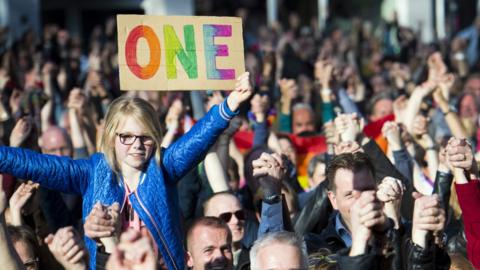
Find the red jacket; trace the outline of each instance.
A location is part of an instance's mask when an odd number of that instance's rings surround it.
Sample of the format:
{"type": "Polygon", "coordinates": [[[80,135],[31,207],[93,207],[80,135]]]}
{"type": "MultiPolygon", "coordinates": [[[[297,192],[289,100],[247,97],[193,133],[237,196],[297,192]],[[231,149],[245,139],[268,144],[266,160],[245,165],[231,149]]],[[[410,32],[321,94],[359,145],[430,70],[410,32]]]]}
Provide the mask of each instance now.
{"type": "Polygon", "coordinates": [[[465,232],[467,240],[467,253],[469,259],[476,269],[480,269],[480,195],[480,181],[474,180],[466,184],[455,184],[456,189],[460,206],[462,210],[465,232]]]}

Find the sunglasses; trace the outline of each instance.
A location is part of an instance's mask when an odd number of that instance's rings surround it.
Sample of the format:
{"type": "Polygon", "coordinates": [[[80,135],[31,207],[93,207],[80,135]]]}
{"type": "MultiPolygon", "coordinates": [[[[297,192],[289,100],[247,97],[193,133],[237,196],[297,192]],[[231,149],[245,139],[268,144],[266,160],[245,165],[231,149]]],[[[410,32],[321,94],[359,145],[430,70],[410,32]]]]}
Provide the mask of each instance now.
{"type": "Polygon", "coordinates": [[[219,215],[219,218],[223,220],[223,221],[227,223],[230,222],[231,219],[233,215],[239,220],[245,220],[245,212],[242,210],[238,210],[234,212],[226,212],[219,215]]]}

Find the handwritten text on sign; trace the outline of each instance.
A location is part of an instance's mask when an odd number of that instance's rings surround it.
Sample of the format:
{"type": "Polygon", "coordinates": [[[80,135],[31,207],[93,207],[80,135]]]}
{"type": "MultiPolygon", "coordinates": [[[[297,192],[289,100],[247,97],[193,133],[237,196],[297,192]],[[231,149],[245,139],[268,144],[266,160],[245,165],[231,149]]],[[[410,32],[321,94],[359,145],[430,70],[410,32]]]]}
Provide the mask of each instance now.
{"type": "Polygon", "coordinates": [[[242,25],[241,18],[225,17],[165,16],[117,15],[118,37],[118,57],[120,72],[120,86],[122,90],[198,90],[207,89],[230,90],[234,88],[236,78],[245,71],[243,49],[242,25]]]}

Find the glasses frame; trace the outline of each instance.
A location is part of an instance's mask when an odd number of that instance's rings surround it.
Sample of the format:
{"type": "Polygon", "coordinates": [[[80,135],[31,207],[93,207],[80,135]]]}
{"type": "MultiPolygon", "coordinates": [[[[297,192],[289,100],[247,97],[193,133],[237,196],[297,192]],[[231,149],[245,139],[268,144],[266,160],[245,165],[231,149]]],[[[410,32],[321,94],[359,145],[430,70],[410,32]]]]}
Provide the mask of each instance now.
{"type": "Polygon", "coordinates": [[[124,145],[128,145],[128,146],[132,145],[139,139],[141,144],[145,146],[151,146],[155,144],[155,143],[154,139],[150,136],[144,135],[137,135],[125,133],[114,133],[119,137],[120,143],[122,143],[124,145]],[[125,143],[125,139],[122,139],[122,136],[131,136],[134,138],[132,142],[130,143],[125,143]],[[145,143],[145,140],[147,140],[150,139],[151,141],[151,143],[145,143]]]}
{"type": "Polygon", "coordinates": [[[27,270],[28,269],[33,268],[38,269],[39,263],[40,263],[40,259],[37,257],[35,258],[31,258],[27,260],[24,262],[23,263],[23,264],[27,270]]]}

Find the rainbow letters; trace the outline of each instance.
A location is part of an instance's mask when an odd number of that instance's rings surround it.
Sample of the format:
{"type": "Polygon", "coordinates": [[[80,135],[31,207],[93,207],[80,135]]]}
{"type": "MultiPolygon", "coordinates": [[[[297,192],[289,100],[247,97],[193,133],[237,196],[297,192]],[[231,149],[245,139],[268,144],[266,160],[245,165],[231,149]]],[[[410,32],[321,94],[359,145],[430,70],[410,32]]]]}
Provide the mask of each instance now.
{"type": "Polygon", "coordinates": [[[225,17],[170,16],[123,15],[117,15],[118,37],[118,57],[120,73],[120,86],[122,90],[197,90],[208,89],[229,90],[234,88],[235,80],[245,69],[244,65],[242,27],[241,18],[225,17]]]}

